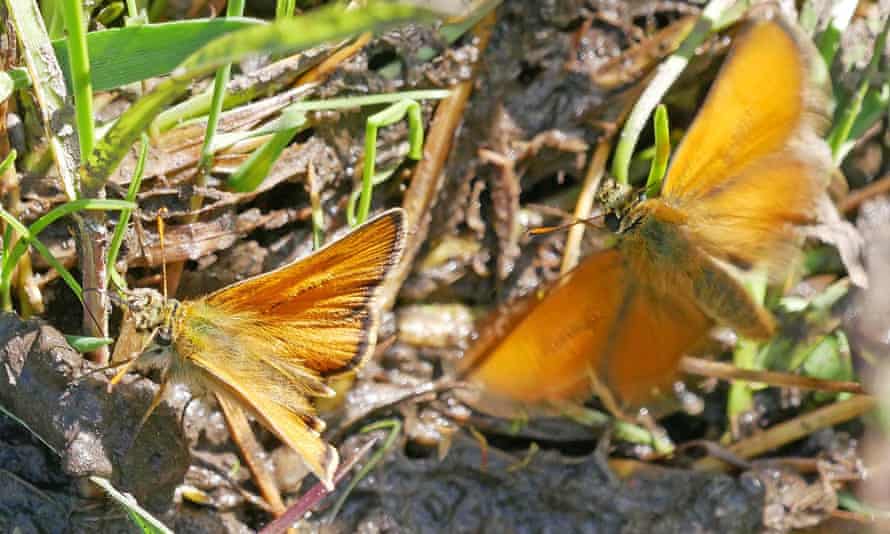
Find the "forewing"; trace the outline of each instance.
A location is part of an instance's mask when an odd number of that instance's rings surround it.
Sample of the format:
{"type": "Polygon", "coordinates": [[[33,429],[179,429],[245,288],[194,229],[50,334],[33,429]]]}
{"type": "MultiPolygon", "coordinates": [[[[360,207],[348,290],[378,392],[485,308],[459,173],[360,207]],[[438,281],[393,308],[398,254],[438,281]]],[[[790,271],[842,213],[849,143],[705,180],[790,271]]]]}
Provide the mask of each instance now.
{"type": "Polygon", "coordinates": [[[645,403],[654,388],[668,384],[674,378],[679,360],[707,331],[710,324],[691,300],[665,295],[656,298],[654,290],[632,276],[619,251],[612,250],[592,255],[543,296],[529,295],[508,310],[494,315],[481,330],[479,341],[473,345],[464,358],[462,374],[482,387],[483,397],[476,405],[489,413],[504,416],[516,415],[518,409],[570,400],[582,400],[594,394],[593,378],[609,389],[625,405],[645,403]]]}
{"type": "Polygon", "coordinates": [[[821,136],[828,123],[830,94],[824,67],[811,44],[791,23],[775,19],[752,21],[738,37],[700,111],[672,160],[662,192],[665,201],[689,214],[688,227],[696,240],[712,254],[724,258],[752,263],[762,260],[777,261],[785,257],[791,224],[807,220],[827,183],[832,165],[828,148],[821,136]]]}
{"type": "Polygon", "coordinates": [[[277,353],[267,356],[271,358],[299,361],[300,365],[320,375],[329,375],[345,371],[361,363],[372,351],[375,343],[378,318],[376,302],[383,281],[400,258],[404,238],[402,210],[391,210],[362,225],[343,238],[326,246],[309,256],[279,269],[227,287],[204,298],[207,305],[227,315],[250,317],[261,329],[262,336],[280,341],[277,353]]]}

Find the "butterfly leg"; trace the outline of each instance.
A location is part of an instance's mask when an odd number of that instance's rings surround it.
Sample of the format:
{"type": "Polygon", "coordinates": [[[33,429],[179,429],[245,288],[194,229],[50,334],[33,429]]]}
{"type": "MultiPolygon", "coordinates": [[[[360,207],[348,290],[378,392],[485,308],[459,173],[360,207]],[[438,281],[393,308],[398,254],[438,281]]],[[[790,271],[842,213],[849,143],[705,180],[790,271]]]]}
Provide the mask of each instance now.
{"type": "Polygon", "coordinates": [[[610,466],[608,460],[612,437],[614,430],[613,426],[609,425],[604,430],[597,443],[596,449],[594,451],[593,458],[597,465],[605,476],[610,486],[617,486],[621,483],[618,478],[610,466]]]}
{"type": "Polygon", "coordinates": [[[606,410],[618,420],[633,425],[640,425],[650,433],[655,450],[660,452],[673,449],[673,444],[666,432],[658,423],[646,408],[642,408],[634,415],[629,414],[626,410],[622,408],[612,389],[600,380],[592,369],[588,369],[588,373],[592,392],[599,398],[606,410]]]}
{"type": "Polygon", "coordinates": [[[216,396],[225,419],[231,436],[236,445],[240,449],[242,457],[247,464],[263,497],[275,516],[279,516],[285,512],[286,508],[282,500],[280,490],[274,478],[262,460],[262,448],[251,428],[245,412],[238,403],[233,401],[226,394],[217,394],[216,396]]]}
{"type": "Polygon", "coordinates": [[[150,416],[163,399],[165,393],[168,386],[168,381],[165,375],[162,379],[162,381],[158,390],[154,396],[146,412],[140,421],[139,426],[140,429],[146,422],[150,416]]]}
{"type": "Polygon", "coordinates": [[[107,386],[107,391],[110,393],[115,385],[117,385],[128,372],[133,368],[136,363],[138,358],[134,358],[122,364],[123,365],[120,369],[109,382],[107,386]]]}
{"type": "Polygon", "coordinates": [[[629,422],[635,422],[635,418],[628,415],[621,406],[620,403],[613,393],[612,389],[599,379],[594,369],[587,367],[588,378],[592,393],[598,397],[608,412],[618,419],[629,422]]]}

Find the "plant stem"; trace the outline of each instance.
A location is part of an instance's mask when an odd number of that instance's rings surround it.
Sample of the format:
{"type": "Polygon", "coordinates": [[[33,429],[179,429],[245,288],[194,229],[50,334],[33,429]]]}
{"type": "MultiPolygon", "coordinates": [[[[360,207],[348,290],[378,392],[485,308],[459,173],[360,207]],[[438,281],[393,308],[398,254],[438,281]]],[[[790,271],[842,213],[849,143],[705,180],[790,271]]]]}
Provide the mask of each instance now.
{"type": "Polygon", "coordinates": [[[81,161],[85,161],[93,149],[95,139],[91,75],[82,5],[81,0],[61,0],[67,33],[69,62],[71,67],[71,78],[74,94],[77,130],[80,148],[81,161]]]}
{"type": "Polygon", "coordinates": [[[295,9],[295,0],[277,0],[276,5],[276,19],[293,16],[295,9]]]}
{"type": "MultiPolygon", "coordinates": [[[[126,287],[126,281],[117,271],[115,267],[120,248],[128,225],[132,210],[130,209],[122,210],[117,224],[115,227],[109,249],[107,261],[107,268],[111,278],[120,290],[126,287]]],[[[144,169],[149,145],[149,140],[147,134],[142,134],[142,147],[140,153],[126,196],[126,201],[135,203],[141,184],[144,173],[144,169]]]]}

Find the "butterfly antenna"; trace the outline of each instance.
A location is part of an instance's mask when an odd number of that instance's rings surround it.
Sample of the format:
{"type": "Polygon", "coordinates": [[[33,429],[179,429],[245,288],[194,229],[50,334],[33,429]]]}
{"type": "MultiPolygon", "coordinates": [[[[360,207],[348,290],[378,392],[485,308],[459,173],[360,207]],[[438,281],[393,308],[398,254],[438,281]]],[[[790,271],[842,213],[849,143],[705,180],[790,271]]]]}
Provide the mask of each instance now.
{"type": "Polygon", "coordinates": [[[161,207],[158,211],[157,216],[157,222],[161,255],[162,281],[162,291],[165,303],[167,301],[168,297],[167,281],[166,256],[164,233],[165,228],[163,218],[167,214],[167,210],[165,207],[161,207]]]}
{"type": "Polygon", "coordinates": [[[528,235],[542,235],[554,232],[566,230],[578,224],[586,224],[595,228],[600,229],[603,227],[602,220],[606,216],[603,214],[602,214],[588,218],[580,219],[576,219],[568,223],[556,226],[549,226],[534,228],[528,231],[528,235]]]}
{"type": "Polygon", "coordinates": [[[70,383],[77,383],[89,377],[107,370],[114,369],[126,364],[130,362],[126,361],[122,361],[114,363],[101,367],[93,369],[73,379],[70,383]]]}
{"type": "MultiPolygon", "coordinates": [[[[89,306],[81,306],[86,313],[90,319],[96,329],[95,332],[102,332],[99,321],[93,313],[89,306]]],[[[97,288],[90,287],[83,290],[83,293],[94,291],[100,293],[105,293],[105,289],[97,288]]]]}

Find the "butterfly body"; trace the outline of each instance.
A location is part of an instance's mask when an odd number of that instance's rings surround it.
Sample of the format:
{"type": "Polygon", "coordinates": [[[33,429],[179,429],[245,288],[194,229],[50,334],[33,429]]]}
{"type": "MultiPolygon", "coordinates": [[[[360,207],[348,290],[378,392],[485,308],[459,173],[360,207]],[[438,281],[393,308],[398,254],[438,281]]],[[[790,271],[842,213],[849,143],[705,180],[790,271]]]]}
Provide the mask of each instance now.
{"type": "Polygon", "coordinates": [[[746,337],[761,339],[769,337],[774,331],[774,321],[767,311],[753,300],[745,289],[724,265],[715,260],[688,235],[688,218],[683,211],[673,208],[661,199],[650,199],[637,204],[623,221],[619,234],[619,247],[627,261],[629,270],[640,280],[644,280],[662,299],[677,294],[695,301],[702,312],[716,323],[728,325],[746,337]],[[651,265],[658,265],[660,269],[652,270],[651,265]]]}
{"type": "Polygon", "coordinates": [[[789,22],[777,17],[751,20],[739,35],[700,111],[672,160],[660,195],[617,210],[621,217],[614,248],[589,255],[580,265],[554,283],[493,314],[480,329],[479,337],[465,355],[458,373],[481,386],[481,398],[473,405],[493,414],[510,417],[522,412],[545,410],[566,400],[579,400],[605,392],[618,406],[631,407],[647,404],[671,386],[681,357],[695,348],[715,324],[728,325],[744,336],[761,339],[771,336],[775,323],[769,312],[751,298],[733,273],[732,264],[744,267],[762,265],[774,279],[782,276],[798,247],[793,226],[807,221],[826,185],[832,168],[829,149],[821,137],[830,116],[830,91],[824,67],[810,42],[789,22]]]}
{"type": "Polygon", "coordinates": [[[181,302],[163,297],[152,289],[131,290],[127,298],[137,333],[149,340],[135,363],[140,366],[161,368],[163,383],[170,381],[188,384],[194,394],[212,393],[231,410],[245,410],[301,455],[308,468],[329,486],[339,459],[336,450],[321,439],[324,422],[315,416],[312,398],[334,396],[334,391],[326,385],[326,378],[349,371],[362,363],[374,349],[378,316],[376,297],[383,281],[399,259],[404,239],[402,210],[390,210],[358,228],[346,236],[305,258],[278,269],[234,284],[201,298],[181,302]]]}

